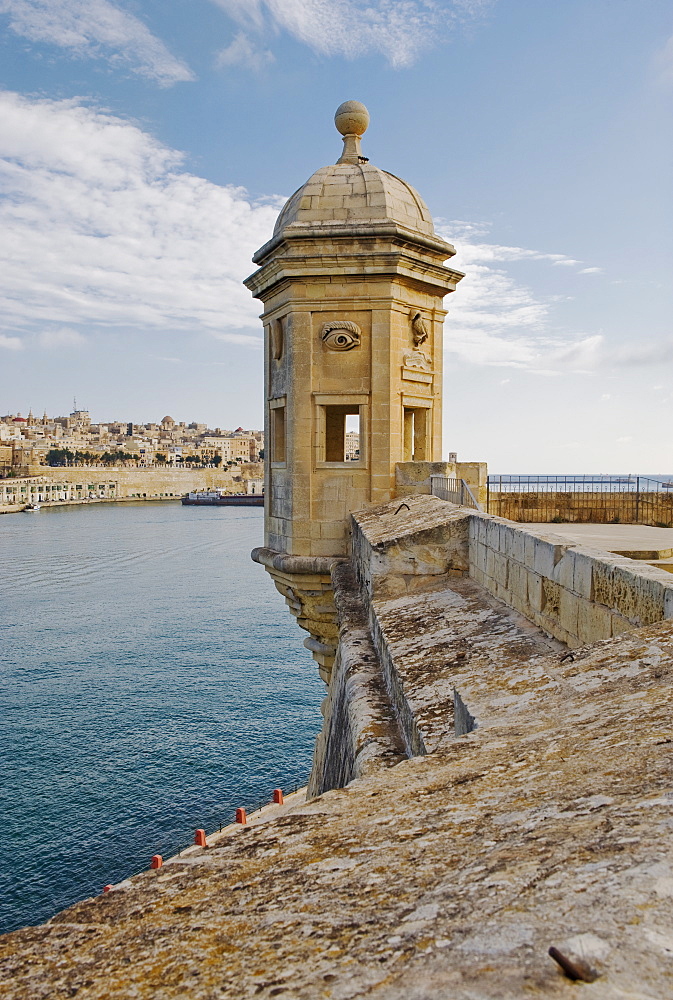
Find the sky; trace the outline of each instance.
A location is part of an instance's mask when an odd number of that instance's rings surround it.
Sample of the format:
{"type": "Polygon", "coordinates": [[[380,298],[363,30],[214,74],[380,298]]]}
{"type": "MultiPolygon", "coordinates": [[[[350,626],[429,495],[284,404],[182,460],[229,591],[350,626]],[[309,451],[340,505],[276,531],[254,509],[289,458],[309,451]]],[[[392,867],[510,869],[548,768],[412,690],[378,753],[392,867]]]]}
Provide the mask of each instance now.
{"type": "Polygon", "coordinates": [[[267,0],[0,0],[0,412],[67,414],[74,399],[97,420],[194,420],[225,428],[263,426],[261,306],[240,283],[254,268],[250,257],[269,237],[282,202],[318,168],[336,161],[342,149],[332,115],[343,100],[364,101],[372,118],[362,149],[374,164],[406,179],[425,197],[439,231],[458,251],[451,263],[467,275],[446,302],[444,449],[503,473],[673,473],[673,5],[670,0],[267,0]]]}

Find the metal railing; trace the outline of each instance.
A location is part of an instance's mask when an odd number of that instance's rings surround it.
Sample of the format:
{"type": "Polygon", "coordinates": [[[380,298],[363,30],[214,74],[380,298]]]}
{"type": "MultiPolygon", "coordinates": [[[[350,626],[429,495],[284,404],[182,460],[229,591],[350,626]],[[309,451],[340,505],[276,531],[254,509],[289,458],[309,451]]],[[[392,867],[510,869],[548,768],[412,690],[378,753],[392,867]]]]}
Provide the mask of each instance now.
{"type": "Polygon", "coordinates": [[[546,522],[640,523],[661,526],[673,526],[673,483],[641,476],[504,476],[490,475],[487,482],[487,512],[519,521],[546,522]]]}
{"type": "Polygon", "coordinates": [[[482,509],[470,487],[463,479],[452,478],[441,475],[431,475],[431,494],[449,502],[481,511],[482,509]]]}

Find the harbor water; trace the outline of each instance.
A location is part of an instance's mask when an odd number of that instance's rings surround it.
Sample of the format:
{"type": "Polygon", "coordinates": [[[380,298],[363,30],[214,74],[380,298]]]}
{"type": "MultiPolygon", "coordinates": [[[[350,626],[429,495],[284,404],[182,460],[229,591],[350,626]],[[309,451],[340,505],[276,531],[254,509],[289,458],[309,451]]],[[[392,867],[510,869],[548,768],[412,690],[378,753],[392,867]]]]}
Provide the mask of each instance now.
{"type": "Polygon", "coordinates": [[[213,829],[232,821],[237,805],[250,809],[269,798],[273,789],[305,783],[321,718],[318,706],[325,692],[314,663],[302,645],[303,635],[264,570],[250,561],[250,549],[262,543],[263,511],[254,508],[184,507],[176,503],[136,503],[64,507],[0,516],[0,772],[0,931],[40,922],[63,908],[147,867],[153,854],[172,855],[192,841],[195,828],[213,829]]]}

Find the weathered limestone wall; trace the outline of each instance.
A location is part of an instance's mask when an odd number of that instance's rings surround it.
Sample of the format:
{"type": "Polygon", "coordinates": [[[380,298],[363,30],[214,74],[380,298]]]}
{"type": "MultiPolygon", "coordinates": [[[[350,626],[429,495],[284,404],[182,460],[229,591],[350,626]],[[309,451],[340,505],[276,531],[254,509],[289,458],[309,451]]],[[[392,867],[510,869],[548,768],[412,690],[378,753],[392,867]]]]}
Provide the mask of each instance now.
{"type": "Polygon", "coordinates": [[[419,495],[358,512],[352,516],[352,559],[360,585],[368,598],[398,596],[425,587],[429,578],[436,578],[438,582],[450,575],[467,575],[469,568],[469,511],[430,496],[419,495]]]}
{"type": "Polygon", "coordinates": [[[414,461],[397,463],[395,467],[395,497],[432,493],[431,476],[438,475],[464,480],[471,489],[478,503],[486,510],[488,496],[487,485],[488,475],[486,462],[428,462],[414,461]]]}
{"type": "Polygon", "coordinates": [[[545,631],[572,647],[609,638],[638,627],[673,617],[673,581],[667,572],[633,560],[586,547],[568,545],[565,539],[485,515],[470,515],[470,540],[469,544],[470,576],[495,596],[520,612],[545,631]]]}
{"type": "Polygon", "coordinates": [[[531,523],[548,522],[558,517],[567,522],[594,523],[640,523],[663,526],[673,526],[673,490],[670,494],[647,492],[637,494],[632,492],[596,493],[585,492],[519,493],[489,491],[489,512],[518,522],[531,523]]]}
{"type": "Polygon", "coordinates": [[[376,773],[383,767],[398,763],[407,756],[397,720],[384,685],[377,653],[369,628],[366,605],[362,600],[351,564],[337,564],[332,571],[335,601],[339,617],[339,645],[323,710],[325,724],[317,740],[311,777],[308,788],[308,796],[313,797],[333,788],[343,787],[352,780],[376,773]]]}
{"type": "MultiPolygon", "coordinates": [[[[531,660],[554,649],[562,652],[616,636],[673,617],[673,579],[664,571],[624,557],[568,543],[564,539],[422,495],[410,496],[359,512],[352,516],[352,559],[332,575],[335,591],[343,590],[343,574],[352,574],[353,581],[347,602],[337,600],[340,644],[324,710],[325,723],[314,765],[309,795],[341,786],[368,773],[359,761],[376,716],[396,733],[388,742],[410,758],[430,752],[446,734],[432,716],[436,712],[453,720],[453,736],[470,731],[472,709],[455,686],[455,666],[462,658],[460,643],[468,641],[473,649],[486,642],[490,661],[497,653],[504,670],[524,651],[531,660]],[[437,647],[431,669],[419,667],[437,647]],[[400,632],[399,618],[413,623],[400,632]],[[457,647],[453,632],[463,630],[457,647]],[[455,655],[453,671],[445,669],[455,655]],[[357,605],[357,628],[352,612],[357,605]],[[418,670],[425,679],[419,686],[418,670]]],[[[375,753],[375,767],[396,762],[394,753],[375,753]]]]}
{"type": "Polygon", "coordinates": [[[213,469],[177,470],[153,468],[127,469],[114,467],[106,469],[58,468],[40,468],[40,475],[46,476],[56,482],[93,484],[118,482],[118,496],[123,497],[179,497],[190,491],[213,489],[219,486],[230,487],[234,492],[234,481],[229,471],[213,469]]]}

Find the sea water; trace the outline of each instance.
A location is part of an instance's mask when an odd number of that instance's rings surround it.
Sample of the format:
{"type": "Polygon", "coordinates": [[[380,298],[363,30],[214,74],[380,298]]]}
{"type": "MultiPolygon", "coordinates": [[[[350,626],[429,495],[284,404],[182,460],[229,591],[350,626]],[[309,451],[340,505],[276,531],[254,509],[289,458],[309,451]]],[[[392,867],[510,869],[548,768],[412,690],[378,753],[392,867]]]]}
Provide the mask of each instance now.
{"type": "Polygon", "coordinates": [[[251,808],[270,798],[272,790],[306,782],[325,689],[302,642],[303,635],[262,567],[250,561],[250,549],[262,543],[263,514],[256,508],[193,507],[157,502],[63,507],[0,516],[0,931],[40,922],[61,909],[148,867],[153,854],[171,855],[192,842],[196,827],[210,832],[233,819],[236,806],[251,808]]]}

